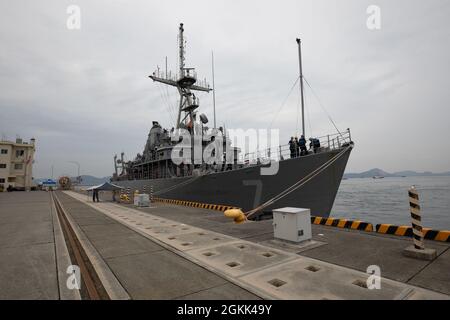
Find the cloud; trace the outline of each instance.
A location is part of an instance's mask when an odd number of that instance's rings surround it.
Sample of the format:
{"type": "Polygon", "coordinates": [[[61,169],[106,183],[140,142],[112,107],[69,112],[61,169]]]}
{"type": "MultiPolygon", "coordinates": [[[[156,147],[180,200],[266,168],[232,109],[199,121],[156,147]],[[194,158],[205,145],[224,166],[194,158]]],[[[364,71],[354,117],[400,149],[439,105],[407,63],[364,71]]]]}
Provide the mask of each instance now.
{"type": "MultiPolygon", "coordinates": [[[[347,170],[358,171],[377,166],[389,171],[406,169],[448,171],[449,145],[445,138],[450,136],[448,123],[450,94],[444,86],[450,66],[449,27],[450,4],[446,1],[380,1],[382,27],[378,32],[366,29],[366,8],[373,2],[356,0],[343,3],[335,1],[145,1],[76,1],[81,9],[81,31],[71,31],[66,28],[66,8],[74,1],[46,0],[31,2],[20,0],[0,5],[4,17],[0,22],[0,39],[2,43],[0,54],[0,132],[12,137],[19,133],[23,138],[36,137],[38,145],[34,176],[49,176],[52,163],[57,174],[74,174],[76,168],[67,161],[80,161],[82,173],[104,176],[113,173],[113,154],[125,151],[129,159],[142,150],[152,121],[157,120],[167,127],[173,126],[177,95],[176,90],[155,84],[147,77],[158,65],[163,69],[167,55],[170,70],[177,68],[177,40],[178,24],[184,21],[187,40],[187,65],[196,67],[199,75],[211,79],[211,50],[214,50],[216,83],[217,123],[232,128],[267,128],[273,120],[273,127],[280,128],[281,143],[300,130],[298,116],[298,89],[293,90],[277,117],[273,119],[298,75],[298,59],[295,38],[302,37],[304,73],[323,105],[341,129],[351,127],[356,145],[347,170]],[[440,157],[429,157],[432,150],[439,150],[440,157]]],[[[334,129],[312,92],[306,87],[307,135],[331,134],[334,129]]],[[[200,93],[201,111],[207,113],[212,123],[212,96],[200,93]]]]}

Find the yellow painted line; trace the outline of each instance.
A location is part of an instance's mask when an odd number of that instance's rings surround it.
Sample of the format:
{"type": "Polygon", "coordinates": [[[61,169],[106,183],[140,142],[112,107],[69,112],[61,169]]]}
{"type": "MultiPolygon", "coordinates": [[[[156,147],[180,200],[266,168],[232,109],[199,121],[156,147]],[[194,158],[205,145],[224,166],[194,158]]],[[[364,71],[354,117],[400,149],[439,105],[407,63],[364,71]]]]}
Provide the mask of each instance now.
{"type": "Polygon", "coordinates": [[[373,231],[373,225],[371,223],[367,223],[369,224],[367,225],[364,231],[371,232],[373,231]]]}
{"type": "Polygon", "coordinates": [[[327,218],[325,225],[329,226],[332,225],[334,219],[332,218],[327,218]]]}
{"type": "Polygon", "coordinates": [[[321,217],[316,217],[314,221],[314,224],[320,224],[321,220],[321,217]]]}

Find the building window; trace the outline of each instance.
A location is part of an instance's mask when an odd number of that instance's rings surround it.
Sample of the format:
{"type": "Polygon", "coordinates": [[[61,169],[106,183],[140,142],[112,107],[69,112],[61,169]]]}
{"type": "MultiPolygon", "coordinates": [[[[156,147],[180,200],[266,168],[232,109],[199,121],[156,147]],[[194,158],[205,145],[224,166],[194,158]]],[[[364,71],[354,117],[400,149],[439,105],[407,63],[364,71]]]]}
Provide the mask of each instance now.
{"type": "Polygon", "coordinates": [[[7,154],[8,152],[8,150],[6,149],[1,149],[1,154],[7,154]]]}
{"type": "Polygon", "coordinates": [[[22,157],[24,154],[24,150],[16,150],[16,157],[22,157]]]}
{"type": "Polygon", "coordinates": [[[23,168],[23,164],[15,164],[14,167],[15,170],[22,170],[23,168]]]}
{"type": "Polygon", "coordinates": [[[1,168],[5,168],[8,166],[6,164],[2,163],[0,163],[0,170],[1,168]]]}
{"type": "Polygon", "coordinates": [[[8,182],[15,182],[16,180],[16,178],[14,177],[8,177],[8,182]]]}
{"type": "Polygon", "coordinates": [[[4,178],[0,178],[0,183],[5,183],[5,179],[4,178]]]}

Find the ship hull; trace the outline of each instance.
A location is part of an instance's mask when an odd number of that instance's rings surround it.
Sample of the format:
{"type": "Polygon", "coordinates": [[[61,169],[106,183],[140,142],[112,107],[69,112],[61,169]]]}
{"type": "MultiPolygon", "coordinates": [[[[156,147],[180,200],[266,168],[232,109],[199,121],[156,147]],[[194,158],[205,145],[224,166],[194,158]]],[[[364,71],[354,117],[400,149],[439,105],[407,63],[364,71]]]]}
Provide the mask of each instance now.
{"type": "MultiPolygon", "coordinates": [[[[257,165],[230,171],[219,172],[195,177],[172,178],[166,179],[137,180],[115,181],[118,185],[142,192],[145,186],[147,191],[152,187],[157,196],[161,198],[234,206],[241,208],[245,211],[252,209],[277,195],[315,170],[338,154],[343,148],[301,157],[279,161],[279,168],[276,175],[261,175],[261,166],[257,165]]],[[[306,184],[262,210],[267,213],[276,208],[291,207],[309,208],[314,216],[328,217],[330,213],[352,148],[347,148],[340,157],[306,184]]]]}

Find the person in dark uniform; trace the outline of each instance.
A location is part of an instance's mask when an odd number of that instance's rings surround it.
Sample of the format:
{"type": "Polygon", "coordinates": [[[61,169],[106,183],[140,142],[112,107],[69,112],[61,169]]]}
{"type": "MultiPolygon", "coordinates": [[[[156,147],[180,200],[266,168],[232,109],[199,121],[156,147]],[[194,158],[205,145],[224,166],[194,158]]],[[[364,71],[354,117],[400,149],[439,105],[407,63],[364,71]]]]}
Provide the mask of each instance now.
{"type": "Polygon", "coordinates": [[[296,149],[295,140],[294,142],[294,137],[291,137],[291,140],[289,141],[290,157],[293,158],[295,157],[296,149]]]}
{"type": "Polygon", "coordinates": [[[296,136],[295,138],[295,149],[296,153],[295,156],[298,157],[299,157],[300,153],[299,144],[298,138],[296,136]]]}
{"type": "Polygon", "coordinates": [[[301,138],[299,140],[300,156],[305,155],[307,155],[308,154],[306,146],[306,140],[304,136],[305,135],[301,135],[301,138]]]}
{"type": "Polygon", "coordinates": [[[97,202],[95,201],[99,202],[99,196],[98,191],[99,190],[95,189],[93,191],[93,202],[97,202]]]}
{"type": "Polygon", "coordinates": [[[310,138],[310,148],[313,148],[315,154],[316,153],[317,153],[320,147],[320,140],[316,138],[310,138]]]}

